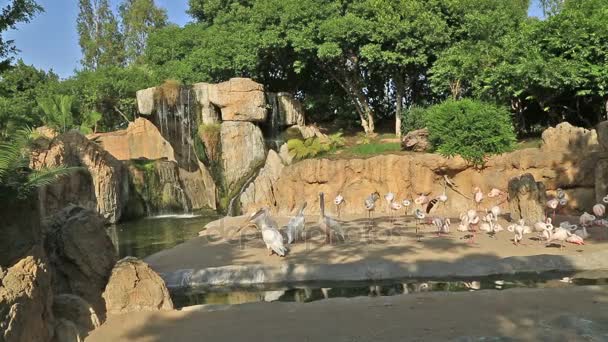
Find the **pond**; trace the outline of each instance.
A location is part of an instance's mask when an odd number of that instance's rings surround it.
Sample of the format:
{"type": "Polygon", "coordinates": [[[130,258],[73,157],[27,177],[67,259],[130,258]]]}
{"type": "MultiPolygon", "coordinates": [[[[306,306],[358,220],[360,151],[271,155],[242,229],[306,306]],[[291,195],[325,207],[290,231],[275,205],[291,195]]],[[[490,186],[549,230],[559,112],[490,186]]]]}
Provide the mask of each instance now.
{"type": "Polygon", "coordinates": [[[219,218],[218,214],[210,213],[206,213],[199,215],[186,214],[182,215],[166,215],[146,218],[140,220],[122,223],[109,227],[108,232],[117,250],[119,257],[133,256],[139,258],[143,258],[160,251],[171,248],[189,239],[196,237],[206,224],[219,218]]]}
{"type": "Polygon", "coordinates": [[[292,302],[305,303],[334,298],[375,297],[416,294],[422,292],[455,292],[489,290],[506,290],[516,288],[548,288],[593,285],[608,285],[608,278],[576,278],[564,273],[543,273],[485,277],[473,279],[421,280],[399,280],[375,282],[329,282],[313,283],[285,286],[268,286],[236,288],[224,287],[200,287],[172,291],[171,296],[176,308],[202,304],[231,305],[260,302],[292,302]]]}

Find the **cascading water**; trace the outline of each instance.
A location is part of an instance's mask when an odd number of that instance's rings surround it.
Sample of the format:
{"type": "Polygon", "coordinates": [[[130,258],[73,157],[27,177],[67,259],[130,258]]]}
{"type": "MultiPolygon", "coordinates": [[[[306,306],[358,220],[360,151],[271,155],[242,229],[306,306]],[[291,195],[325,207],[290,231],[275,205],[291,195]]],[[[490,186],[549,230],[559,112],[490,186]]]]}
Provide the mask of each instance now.
{"type": "Polygon", "coordinates": [[[267,93],[266,96],[267,101],[270,107],[269,117],[266,132],[266,143],[269,148],[278,151],[280,147],[284,142],[281,132],[283,119],[279,104],[279,98],[277,93],[267,93]]]}

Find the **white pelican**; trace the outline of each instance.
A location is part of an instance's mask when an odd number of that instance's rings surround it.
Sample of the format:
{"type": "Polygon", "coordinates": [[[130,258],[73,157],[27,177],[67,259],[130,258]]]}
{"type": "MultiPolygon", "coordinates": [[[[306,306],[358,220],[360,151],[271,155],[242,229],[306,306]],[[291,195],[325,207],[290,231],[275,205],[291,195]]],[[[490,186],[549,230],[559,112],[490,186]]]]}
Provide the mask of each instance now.
{"type": "Polygon", "coordinates": [[[420,240],[420,236],[418,234],[419,228],[418,230],[419,221],[423,220],[426,218],[426,214],[421,210],[417,208],[414,213],[414,215],[416,219],[416,235],[418,238],[418,240],[420,240]]]}
{"type": "Polygon", "coordinates": [[[304,209],[306,208],[307,204],[305,201],[300,207],[298,211],[295,216],[290,219],[287,225],[287,244],[291,244],[296,241],[298,237],[302,237],[302,233],[304,232],[305,224],[304,209]]]}
{"type": "Polygon", "coordinates": [[[339,222],[335,220],[329,216],[325,215],[325,207],[324,194],[322,191],[319,195],[320,210],[319,225],[325,232],[326,236],[326,243],[332,243],[332,231],[343,239],[344,241],[345,237],[343,231],[339,222]]]}
{"type": "Polygon", "coordinates": [[[336,209],[338,218],[340,218],[341,214],[341,207],[342,205],[345,201],[344,196],[343,198],[342,194],[339,194],[335,197],[334,202],[335,206],[336,204],[336,209]]]}
{"type": "Polygon", "coordinates": [[[593,206],[593,213],[594,213],[596,217],[603,217],[606,211],[606,208],[604,204],[599,204],[599,203],[593,206]]]}
{"type": "Polygon", "coordinates": [[[393,201],[394,201],[395,197],[394,193],[390,192],[388,192],[384,197],[387,203],[387,213],[390,213],[390,206],[393,201]]]}
{"type": "Polygon", "coordinates": [[[262,232],[262,237],[267,249],[270,251],[270,256],[274,253],[282,257],[286,256],[287,249],[284,245],[282,236],[275,222],[271,219],[267,208],[262,208],[255,213],[249,218],[249,222],[254,223],[262,232]]]}

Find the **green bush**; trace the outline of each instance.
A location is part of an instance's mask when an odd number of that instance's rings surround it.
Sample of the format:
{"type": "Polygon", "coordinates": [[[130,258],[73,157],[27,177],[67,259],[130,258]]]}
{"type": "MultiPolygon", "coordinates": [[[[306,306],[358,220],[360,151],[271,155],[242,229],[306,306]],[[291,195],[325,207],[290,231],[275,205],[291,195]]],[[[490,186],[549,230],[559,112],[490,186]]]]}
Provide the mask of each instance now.
{"type": "Polygon", "coordinates": [[[336,149],[345,145],[345,140],[341,132],[339,132],[323,138],[316,137],[303,140],[301,139],[292,139],[288,140],[287,144],[289,152],[294,159],[299,160],[315,157],[336,149]]]}
{"type": "Polygon", "coordinates": [[[450,100],[428,108],[424,115],[430,135],[430,141],[439,153],[446,156],[460,155],[466,160],[476,165],[483,165],[486,156],[510,151],[515,147],[516,138],[508,109],[488,103],[467,99],[457,101],[450,100]]]}
{"type": "Polygon", "coordinates": [[[407,109],[402,112],[402,133],[406,134],[411,131],[421,129],[426,127],[425,117],[426,109],[420,106],[415,105],[407,109]]]}

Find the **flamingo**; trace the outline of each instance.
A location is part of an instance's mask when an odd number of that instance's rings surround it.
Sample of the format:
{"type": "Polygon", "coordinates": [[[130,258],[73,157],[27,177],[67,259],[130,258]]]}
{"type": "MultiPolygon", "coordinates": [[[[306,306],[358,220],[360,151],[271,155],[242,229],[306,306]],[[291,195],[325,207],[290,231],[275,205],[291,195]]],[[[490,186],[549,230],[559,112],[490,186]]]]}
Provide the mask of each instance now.
{"type": "Polygon", "coordinates": [[[604,204],[608,204],[608,195],[606,195],[602,200],[602,201],[604,204]]]}
{"type": "Polygon", "coordinates": [[[449,218],[444,219],[442,218],[437,217],[432,220],[433,226],[434,224],[437,229],[437,236],[441,236],[441,234],[449,234],[450,227],[451,223],[449,218]]]}
{"type": "Polygon", "coordinates": [[[593,213],[594,213],[596,217],[603,217],[606,211],[606,208],[604,204],[599,204],[599,203],[593,206],[593,213]]]}
{"type": "Polygon", "coordinates": [[[420,241],[420,237],[418,234],[418,226],[420,221],[425,219],[426,218],[426,214],[421,210],[417,208],[414,213],[414,215],[416,219],[416,236],[418,237],[418,241],[420,241]]]}
{"type": "Polygon", "coordinates": [[[292,244],[297,238],[299,236],[301,237],[305,227],[305,223],[304,210],[307,206],[307,202],[304,202],[299,209],[296,215],[289,220],[287,227],[287,232],[288,244],[292,244]]]}
{"type": "MultiPolygon", "coordinates": [[[[402,209],[402,205],[398,202],[391,202],[390,204],[390,208],[393,212],[397,212],[401,210],[402,209]]],[[[394,214],[391,214],[391,219],[394,220],[394,214]]]]}
{"type": "Polygon", "coordinates": [[[341,207],[342,205],[345,201],[344,196],[343,198],[342,194],[338,194],[335,198],[334,201],[335,206],[336,204],[337,215],[339,219],[341,215],[341,207]]]}
{"type": "MultiPolygon", "coordinates": [[[[559,200],[556,198],[549,200],[546,205],[549,209],[553,210],[553,214],[552,218],[555,219],[556,210],[559,204],[559,200]]],[[[546,214],[545,216],[547,216],[546,214]]]]}
{"type": "Polygon", "coordinates": [[[464,213],[460,215],[460,221],[461,221],[457,229],[458,231],[463,232],[468,232],[470,229],[470,227],[467,213],[464,213]]]}
{"type": "Polygon", "coordinates": [[[490,192],[488,193],[487,197],[490,198],[495,198],[500,197],[503,193],[502,191],[496,188],[492,188],[490,192]]]}
{"type": "Polygon", "coordinates": [[[472,210],[468,210],[466,214],[469,231],[471,231],[473,234],[469,240],[468,243],[475,243],[476,231],[476,229],[470,226],[475,226],[479,224],[480,220],[479,215],[478,217],[477,212],[478,211],[470,209],[472,210]]]}
{"type": "Polygon", "coordinates": [[[395,196],[394,193],[390,192],[388,192],[384,197],[387,203],[387,213],[390,213],[390,208],[391,204],[394,200],[395,196]]]}
{"type": "Polygon", "coordinates": [[[369,197],[365,199],[364,204],[366,211],[367,209],[369,222],[370,226],[372,223],[373,213],[375,210],[375,202],[379,199],[379,195],[380,196],[378,192],[373,192],[369,197]]]}
{"type": "Polygon", "coordinates": [[[490,211],[494,217],[496,223],[501,213],[501,211],[500,207],[496,205],[491,208],[490,211]]]}
{"type": "Polygon", "coordinates": [[[267,208],[263,208],[251,215],[248,221],[256,225],[262,232],[262,237],[267,249],[270,251],[270,255],[275,253],[283,258],[287,254],[287,249],[284,245],[282,236],[275,222],[271,219],[267,208]]]}
{"type": "Polygon", "coordinates": [[[326,237],[326,243],[332,243],[332,232],[339,236],[344,240],[345,238],[344,233],[339,222],[329,216],[325,215],[325,208],[324,193],[320,191],[319,196],[320,209],[319,226],[325,231],[326,237]]]}
{"type": "Polygon", "coordinates": [[[427,204],[429,201],[428,195],[424,194],[420,194],[414,201],[415,204],[421,207],[425,204],[427,204]]]}
{"type": "Polygon", "coordinates": [[[596,219],[596,217],[586,212],[584,212],[579,218],[579,222],[581,226],[588,226],[592,224],[596,219]]]}
{"type": "Polygon", "coordinates": [[[530,227],[525,226],[523,220],[519,220],[519,224],[513,224],[508,226],[507,229],[510,232],[516,233],[514,237],[513,242],[516,246],[522,244],[521,241],[522,241],[525,234],[529,234],[531,231],[530,227]]]}
{"type": "Polygon", "coordinates": [[[568,236],[566,240],[566,242],[567,242],[578,245],[585,245],[584,240],[585,239],[580,236],[575,234],[571,234],[573,235],[568,236]]]}
{"type": "Polygon", "coordinates": [[[482,201],[484,196],[483,193],[479,187],[475,187],[473,190],[473,197],[476,207],[477,211],[479,209],[479,205],[480,205],[482,201]]]}
{"type": "Polygon", "coordinates": [[[535,232],[539,233],[539,243],[541,242],[543,237],[547,239],[546,231],[553,231],[552,219],[547,217],[546,222],[539,222],[535,223],[533,227],[535,232]]]}
{"type": "Polygon", "coordinates": [[[408,210],[411,205],[411,201],[407,199],[406,199],[402,201],[402,204],[405,209],[405,216],[409,215],[408,214],[408,210]]]}
{"type": "Polygon", "coordinates": [[[566,229],[560,227],[556,229],[552,232],[550,232],[549,237],[546,245],[550,245],[553,241],[559,241],[560,243],[560,250],[564,247],[566,247],[562,244],[567,241],[570,236],[572,236],[572,233],[571,233],[566,229]]]}

